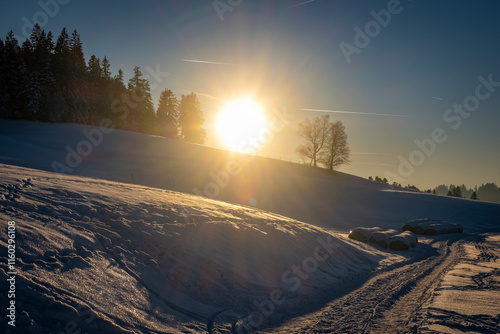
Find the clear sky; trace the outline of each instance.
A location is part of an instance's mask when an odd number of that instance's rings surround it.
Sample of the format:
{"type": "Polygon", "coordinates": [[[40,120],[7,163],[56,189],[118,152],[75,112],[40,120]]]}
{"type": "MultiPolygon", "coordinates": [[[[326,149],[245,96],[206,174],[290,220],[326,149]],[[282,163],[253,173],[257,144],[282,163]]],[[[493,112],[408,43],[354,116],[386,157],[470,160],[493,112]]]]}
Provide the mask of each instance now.
{"type": "Polygon", "coordinates": [[[169,74],[154,86],[153,96],[156,101],[162,88],[171,88],[176,94],[198,93],[205,112],[209,146],[220,146],[214,127],[215,117],[226,101],[242,96],[252,95],[268,111],[285,106],[293,119],[284,129],[274,133],[274,137],[259,154],[296,161],[295,148],[299,141],[296,135],[296,121],[325,114],[317,110],[346,111],[355,113],[329,112],[333,120],[340,120],[345,124],[352,153],[352,163],[339,170],[361,176],[391,175],[400,177],[401,183],[427,188],[440,184],[465,184],[470,187],[485,182],[500,182],[500,19],[500,3],[494,0],[470,1],[393,0],[389,1],[317,0],[220,0],[217,11],[212,0],[175,0],[107,1],[71,0],[11,1],[1,0],[0,31],[2,39],[11,28],[21,38],[29,28],[26,22],[37,22],[57,37],[63,27],[80,32],[87,61],[92,54],[110,59],[114,74],[120,68],[130,77],[134,65],[156,69],[169,74]],[[465,102],[467,109],[447,110],[465,102]],[[422,141],[427,144],[420,150],[414,140],[422,141]],[[189,62],[185,60],[200,60],[214,63],[189,62]],[[409,162],[402,168],[401,159],[409,162]]]}

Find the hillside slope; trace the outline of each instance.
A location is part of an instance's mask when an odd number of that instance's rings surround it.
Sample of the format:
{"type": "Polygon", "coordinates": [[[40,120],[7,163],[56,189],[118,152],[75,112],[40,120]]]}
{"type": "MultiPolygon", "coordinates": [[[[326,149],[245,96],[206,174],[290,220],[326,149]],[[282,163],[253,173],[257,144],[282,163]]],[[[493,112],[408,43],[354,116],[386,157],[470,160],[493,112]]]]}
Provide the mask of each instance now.
{"type": "MultiPolygon", "coordinates": [[[[184,333],[210,331],[211,321],[217,316],[216,323],[235,323],[239,320],[240,326],[253,326],[249,316],[255,314],[268,320],[285,315],[335,291],[340,293],[363,283],[373,269],[405,258],[398,255],[386,254],[363,244],[358,244],[308,224],[257,209],[243,207],[176,192],[74,176],[57,176],[52,173],[0,164],[0,230],[7,231],[7,222],[15,221],[16,262],[13,268],[7,268],[7,246],[6,233],[2,232],[0,239],[0,291],[8,291],[7,273],[15,270],[15,302],[17,306],[16,329],[28,333],[63,332],[69,325],[90,333],[184,333]]],[[[10,328],[3,315],[0,319],[0,328],[10,328]]],[[[4,297],[1,308],[6,309],[8,300],[4,297]]]]}
{"type": "Polygon", "coordinates": [[[330,175],[319,169],[266,158],[247,156],[226,151],[153,136],[117,130],[108,133],[95,127],[71,124],[53,124],[0,120],[0,162],[49,171],[62,170],[74,175],[82,175],[202,195],[229,202],[250,205],[339,232],[346,232],[357,226],[378,226],[400,228],[405,220],[424,218],[447,220],[463,224],[469,231],[500,228],[500,204],[495,204],[426,194],[405,189],[394,189],[387,185],[342,173],[330,175]]]}

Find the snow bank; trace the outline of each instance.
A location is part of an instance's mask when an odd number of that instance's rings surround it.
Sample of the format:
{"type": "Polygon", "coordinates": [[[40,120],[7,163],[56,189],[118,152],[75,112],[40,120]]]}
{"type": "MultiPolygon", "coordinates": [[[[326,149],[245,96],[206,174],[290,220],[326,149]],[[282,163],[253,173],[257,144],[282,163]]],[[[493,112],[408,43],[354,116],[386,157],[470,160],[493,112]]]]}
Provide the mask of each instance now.
{"type": "Polygon", "coordinates": [[[432,235],[454,233],[463,233],[463,227],[461,224],[445,222],[439,220],[423,219],[419,219],[406,222],[403,227],[403,231],[410,231],[416,234],[423,235],[432,235]]]}

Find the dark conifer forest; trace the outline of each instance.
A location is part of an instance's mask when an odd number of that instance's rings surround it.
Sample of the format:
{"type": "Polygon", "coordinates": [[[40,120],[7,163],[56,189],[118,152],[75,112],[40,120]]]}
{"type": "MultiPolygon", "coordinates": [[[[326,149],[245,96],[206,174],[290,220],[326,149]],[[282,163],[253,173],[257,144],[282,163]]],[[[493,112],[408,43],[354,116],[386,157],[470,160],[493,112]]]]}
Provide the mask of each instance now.
{"type": "Polygon", "coordinates": [[[150,82],[146,79],[138,65],[133,70],[133,74],[127,84],[124,81],[124,73],[121,69],[113,76],[110,61],[107,57],[101,59],[92,54],[86,62],[81,39],[76,29],[70,33],[65,27],[57,38],[50,31],[46,32],[37,24],[32,31],[30,37],[24,41],[18,41],[11,30],[4,40],[0,40],[0,118],[48,122],[63,122],[98,125],[104,120],[114,128],[183,139],[190,142],[203,143],[206,137],[203,127],[204,120],[201,106],[195,93],[184,95],[179,99],[169,89],[164,89],[161,94],[158,108],[155,110],[151,94],[150,82]]]}

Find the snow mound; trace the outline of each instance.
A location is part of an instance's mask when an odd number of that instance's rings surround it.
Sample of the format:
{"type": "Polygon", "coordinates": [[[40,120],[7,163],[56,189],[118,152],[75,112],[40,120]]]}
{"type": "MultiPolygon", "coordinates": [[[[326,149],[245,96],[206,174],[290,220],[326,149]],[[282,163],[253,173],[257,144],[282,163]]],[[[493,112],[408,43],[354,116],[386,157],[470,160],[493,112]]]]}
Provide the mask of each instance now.
{"type": "Polygon", "coordinates": [[[435,235],[440,234],[459,233],[463,233],[463,228],[462,224],[445,222],[439,220],[423,219],[419,219],[406,222],[403,227],[403,231],[410,231],[416,234],[421,235],[435,235]]]}

